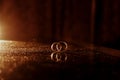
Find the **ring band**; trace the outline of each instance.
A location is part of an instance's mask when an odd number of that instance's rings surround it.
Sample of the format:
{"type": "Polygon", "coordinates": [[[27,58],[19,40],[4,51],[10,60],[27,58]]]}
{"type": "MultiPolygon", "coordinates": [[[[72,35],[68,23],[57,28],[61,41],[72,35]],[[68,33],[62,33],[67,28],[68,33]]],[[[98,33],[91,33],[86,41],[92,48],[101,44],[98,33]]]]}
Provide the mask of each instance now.
{"type": "Polygon", "coordinates": [[[58,51],[56,52],[67,50],[68,46],[67,43],[63,41],[58,41],[60,42],[54,42],[51,46],[51,50],[54,51],[58,51]],[[62,47],[66,46],[65,47],[65,48],[62,47]]]}
{"type": "Polygon", "coordinates": [[[51,55],[51,60],[52,60],[56,62],[63,62],[67,60],[67,56],[64,52],[64,54],[59,52],[53,52],[51,55]],[[63,58],[63,56],[64,56],[64,57],[63,58]]]}

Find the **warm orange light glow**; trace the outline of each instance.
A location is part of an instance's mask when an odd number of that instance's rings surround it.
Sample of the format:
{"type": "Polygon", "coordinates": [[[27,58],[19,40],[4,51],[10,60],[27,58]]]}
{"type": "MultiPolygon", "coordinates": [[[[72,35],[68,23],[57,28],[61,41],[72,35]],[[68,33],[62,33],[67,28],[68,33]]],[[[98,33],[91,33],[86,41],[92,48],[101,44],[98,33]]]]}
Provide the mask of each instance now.
{"type": "Polygon", "coordinates": [[[6,42],[6,40],[0,40],[0,44],[4,42],[6,42]]]}
{"type": "Polygon", "coordinates": [[[0,25],[0,39],[2,34],[1,24],[0,25]]]}
{"type": "Polygon", "coordinates": [[[0,40],[2,37],[2,31],[3,33],[2,28],[2,24],[0,22],[0,40]]]}
{"type": "MultiPolygon", "coordinates": [[[[6,40],[0,40],[0,52],[4,51],[3,50],[4,45],[3,47],[3,45],[5,41],[6,40]]],[[[1,36],[1,35],[0,34],[0,36],[1,36]]]]}
{"type": "Polygon", "coordinates": [[[9,48],[11,41],[5,40],[0,40],[0,53],[1,53],[5,52],[9,50],[9,48]]]}

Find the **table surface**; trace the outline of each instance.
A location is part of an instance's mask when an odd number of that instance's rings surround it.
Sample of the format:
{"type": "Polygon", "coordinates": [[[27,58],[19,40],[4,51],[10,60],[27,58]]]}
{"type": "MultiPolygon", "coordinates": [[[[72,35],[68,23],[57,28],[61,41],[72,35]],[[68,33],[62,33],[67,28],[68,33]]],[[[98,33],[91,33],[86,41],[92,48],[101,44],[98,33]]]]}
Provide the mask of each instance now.
{"type": "Polygon", "coordinates": [[[120,64],[120,51],[118,50],[102,47],[96,47],[91,49],[82,47],[80,48],[71,48],[71,47],[66,51],[64,52],[67,54],[68,58],[66,62],[56,62],[52,60],[50,56],[52,52],[49,44],[42,44],[35,42],[31,42],[13,41],[0,41],[0,80],[67,80],[81,80],[92,79],[94,78],[100,80],[107,80],[112,78],[113,80],[117,79],[120,80],[120,76],[119,78],[120,72],[120,68],[119,70],[120,64]]]}

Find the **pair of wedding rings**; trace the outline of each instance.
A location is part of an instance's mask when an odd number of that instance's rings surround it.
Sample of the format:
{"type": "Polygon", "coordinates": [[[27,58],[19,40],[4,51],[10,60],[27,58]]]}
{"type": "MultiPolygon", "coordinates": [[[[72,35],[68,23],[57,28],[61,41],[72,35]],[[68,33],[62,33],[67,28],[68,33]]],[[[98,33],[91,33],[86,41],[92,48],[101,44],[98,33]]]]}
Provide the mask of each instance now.
{"type": "Polygon", "coordinates": [[[63,41],[58,41],[60,42],[54,42],[51,46],[51,50],[53,51],[51,55],[51,60],[55,61],[56,62],[63,62],[67,60],[67,54],[65,52],[68,48],[68,44],[67,43],[63,41]]]}

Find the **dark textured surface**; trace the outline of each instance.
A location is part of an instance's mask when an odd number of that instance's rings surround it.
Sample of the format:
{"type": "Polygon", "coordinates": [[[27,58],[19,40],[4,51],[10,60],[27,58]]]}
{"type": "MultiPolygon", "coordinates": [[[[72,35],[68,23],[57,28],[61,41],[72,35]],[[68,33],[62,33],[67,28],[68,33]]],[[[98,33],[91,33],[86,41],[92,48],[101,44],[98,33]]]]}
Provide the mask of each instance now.
{"type": "MultiPolygon", "coordinates": [[[[4,46],[0,47],[1,51],[2,52],[4,53],[0,53],[0,79],[3,80],[79,80],[94,79],[94,78],[97,80],[110,80],[108,79],[117,80],[115,79],[119,80],[120,79],[119,74],[120,76],[120,68],[119,70],[120,65],[120,61],[119,57],[115,56],[112,56],[108,54],[96,51],[97,50],[83,49],[73,50],[71,49],[64,52],[68,55],[68,59],[66,62],[58,63],[51,60],[50,55],[52,52],[49,47],[49,45],[45,45],[41,44],[35,43],[12,41],[13,42],[6,41],[4,46]],[[6,44],[10,44],[11,42],[11,45],[14,44],[14,47],[9,47],[11,46],[6,44]],[[4,51],[2,51],[5,50],[6,48],[6,52],[4,51]],[[5,49],[1,48],[4,47],[5,49]],[[29,43],[29,47],[28,45],[29,43]],[[35,50],[36,49],[38,50],[35,50]],[[16,50],[18,51],[15,51],[16,50]],[[13,52],[14,51],[16,52],[13,52]]],[[[3,42],[0,43],[1,44],[3,45],[3,42]]]]}

